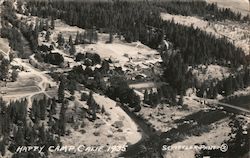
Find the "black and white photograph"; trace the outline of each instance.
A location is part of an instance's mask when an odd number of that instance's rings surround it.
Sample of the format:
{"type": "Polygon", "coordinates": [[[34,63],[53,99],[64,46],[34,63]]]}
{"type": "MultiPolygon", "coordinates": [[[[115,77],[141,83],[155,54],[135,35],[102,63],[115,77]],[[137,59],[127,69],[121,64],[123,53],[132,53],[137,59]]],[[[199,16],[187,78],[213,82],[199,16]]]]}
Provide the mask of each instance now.
{"type": "Polygon", "coordinates": [[[0,158],[250,158],[250,0],[0,0],[0,158]]]}

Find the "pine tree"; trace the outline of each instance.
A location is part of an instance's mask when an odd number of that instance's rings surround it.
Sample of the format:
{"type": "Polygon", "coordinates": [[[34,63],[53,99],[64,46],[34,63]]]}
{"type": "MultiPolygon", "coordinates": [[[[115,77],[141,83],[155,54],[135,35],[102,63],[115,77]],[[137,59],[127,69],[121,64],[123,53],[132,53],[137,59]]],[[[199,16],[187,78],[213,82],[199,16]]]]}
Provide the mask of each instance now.
{"type": "Polygon", "coordinates": [[[9,53],[9,58],[10,62],[12,62],[15,56],[14,57],[14,53],[10,52],[9,53]]]}
{"type": "Polygon", "coordinates": [[[87,101],[87,105],[88,105],[90,110],[92,113],[92,119],[95,120],[96,119],[96,115],[97,105],[93,97],[93,93],[94,92],[90,91],[88,100],[87,101]]]}
{"type": "Polygon", "coordinates": [[[58,122],[58,127],[59,133],[58,134],[63,136],[65,134],[66,128],[66,121],[65,117],[66,109],[64,101],[61,105],[60,116],[58,122]]]}
{"type": "Polygon", "coordinates": [[[71,34],[69,38],[69,44],[71,48],[73,46],[73,42],[71,34]]]}
{"type": "Polygon", "coordinates": [[[6,103],[2,98],[1,96],[0,98],[0,135],[3,135],[8,134],[9,130],[10,123],[9,123],[10,121],[9,116],[8,109],[6,105],[6,103]]]}
{"type": "Polygon", "coordinates": [[[56,114],[56,108],[57,106],[55,97],[54,99],[53,97],[52,102],[50,108],[50,112],[52,115],[56,114]]]}
{"type": "Polygon", "coordinates": [[[87,102],[87,104],[89,107],[93,107],[92,106],[94,103],[95,102],[93,98],[93,93],[94,92],[90,91],[89,96],[87,102]]]}
{"type": "Polygon", "coordinates": [[[5,155],[6,151],[4,141],[0,141],[0,154],[3,158],[5,155]]]}
{"type": "Polygon", "coordinates": [[[65,41],[63,36],[62,33],[59,33],[57,38],[57,42],[59,46],[63,46],[63,45],[65,41]]]}
{"type": "Polygon", "coordinates": [[[133,107],[135,112],[139,112],[141,109],[140,102],[141,104],[140,99],[140,97],[138,95],[134,94],[131,100],[133,101],[130,103],[130,107],[131,105],[133,107]]]}
{"type": "Polygon", "coordinates": [[[147,88],[144,92],[144,101],[143,99],[144,103],[148,104],[149,100],[149,96],[147,88]]]}
{"type": "Polygon", "coordinates": [[[23,127],[19,126],[18,125],[18,130],[15,136],[14,141],[15,139],[15,144],[16,146],[20,146],[25,145],[24,142],[25,144],[24,134],[23,127]]]}
{"type": "Polygon", "coordinates": [[[18,73],[15,68],[12,72],[11,77],[13,82],[15,82],[16,81],[18,76],[18,73]]]}
{"type": "Polygon", "coordinates": [[[112,30],[110,30],[109,35],[109,39],[108,43],[113,43],[113,35],[112,30]]]}
{"type": "Polygon", "coordinates": [[[34,101],[33,101],[31,110],[30,115],[31,119],[35,122],[33,123],[39,123],[39,122],[41,119],[41,113],[40,108],[41,104],[40,106],[41,102],[40,104],[35,98],[34,101]]]}
{"type": "Polygon", "coordinates": [[[86,101],[86,96],[83,92],[81,95],[81,101],[86,101]]]}
{"type": "Polygon", "coordinates": [[[233,84],[232,86],[233,82],[232,79],[233,81],[233,77],[231,76],[229,76],[226,80],[225,84],[224,82],[225,88],[225,95],[227,96],[231,94],[232,94],[233,88],[233,84]]]}
{"type": "Polygon", "coordinates": [[[183,106],[183,95],[181,93],[178,103],[179,106],[183,106]]]}
{"type": "Polygon", "coordinates": [[[55,24],[54,17],[51,17],[51,29],[54,30],[55,26],[55,24]]]}
{"type": "Polygon", "coordinates": [[[49,21],[50,20],[46,19],[45,30],[48,31],[49,29],[49,21]]]}
{"type": "Polygon", "coordinates": [[[46,110],[47,104],[45,96],[44,97],[42,100],[39,100],[40,114],[40,116],[41,120],[45,120],[46,114],[46,110]]]}
{"type": "Polygon", "coordinates": [[[73,55],[76,53],[76,49],[74,45],[73,45],[71,46],[70,47],[69,52],[72,56],[73,55]]]}
{"type": "Polygon", "coordinates": [[[106,74],[109,70],[110,69],[109,62],[106,60],[105,59],[102,63],[101,70],[103,74],[106,74]]]}
{"type": "Polygon", "coordinates": [[[70,80],[70,81],[68,85],[68,90],[69,90],[71,95],[74,95],[76,88],[76,81],[74,80],[70,80]]]}
{"type": "Polygon", "coordinates": [[[148,98],[148,103],[149,105],[153,105],[154,103],[154,94],[153,89],[151,89],[148,97],[149,99],[148,98]]]}
{"type": "Polygon", "coordinates": [[[105,113],[105,109],[103,105],[102,106],[101,112],[102,114],[105,113]]]}
{"type": "Polygon", "coordinates": [[[9,64],[10,64],[8,59],[4,58],[3,58],[1,63],[0,66],[0,79],[3,80],[7,79],[8,75],[9,68],[9,64]]]}
{"type": "Polygon", "coordinates": [[[32,124],[30,121],[29,123],[25,128],[25,138],[28,143],[29,141],[29,145],[34,145],[34,134],[32,129],[33,127],[32,128],[32,124]]]}
{"type": "Polygon", "coordinates": [[[218,94],[218,90],[217,87],[214,87],[213,90],[213,94],[212,99],[216,99],[218,94]]]}
{"type": "Polygon", "coordinates": [[[51,35],[49,30],[46,31],[45,40],[48,42],[50,39],[50,35],[51,35]]]}
{"type": "Polygon", "coordinates": [[[78,45],[80,41],[80,38],[79,33],[78,31],[75,39],[75,45],[78,45]]]}
{"type": "Polygon", "coordinates": [[[33,120],[35,119],[36,111],[37,105],[37,101],[35,98],[32,103],[32,106],[30,110],[30,119],[33,120]]]}
{"type": "Polygon", "coordinates": [[[41,127],[39,129],[39,136],[40,140],[39,140],[41,144],[45,144],[46,142],[46,133],[44,123],[43,123],[41,127]]]}
{"type": "Polygon", "coordinates": [[[5,113],[7,109],[6,110],[7,106],[6,108],[6,102],[2,99],[4,98],[0,97],[0,114],[5,114],[5,113]]]}
{"type": "Polygon", "coordinates": [[[64,81],[63,83],[62,79],[59,85],[58,92],[58,100],[61,104],[63,102],[65,94],[64,92],[65,88],[64,81]]]}

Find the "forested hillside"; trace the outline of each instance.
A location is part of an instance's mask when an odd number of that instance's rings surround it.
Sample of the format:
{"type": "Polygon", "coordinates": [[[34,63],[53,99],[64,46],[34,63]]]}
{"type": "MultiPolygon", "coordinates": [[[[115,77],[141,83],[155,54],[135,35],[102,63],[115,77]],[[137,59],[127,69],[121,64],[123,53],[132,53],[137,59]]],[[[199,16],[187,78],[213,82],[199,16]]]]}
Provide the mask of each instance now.
{"type": "Polygon", "coordinates": [[[178,14],[186,16],[199,16],[205,18],[203,19],[212,20],[227,20],[240,21],[244,21],[246,22],[250,20],[250,19],[249,15],[245,16],[241,15],[241,13],[234,13],[231,9],[227,8],[219,8],[216,4],[212,3],[212,4],[207,3],[204,1],[188,1],[190,2],[184,1],[174,1],[166,2],[162,1],[160,2],[156,2],[155,5],[161,8],[163,8],[163,10],[171,14],[178,14]]]}
{"type": "Polygon", "coordinates": [[[163,21],[160,16],[160,11],[168,11],[176,14],[191,15],[198,15],[203,16],[216,14],[215,20],[227,19],[238,20],[242,17],[228,10],[219,10],[216,5],[208,5],[204,2],[196,2],[180,4],[179,2],[173,2],[168,5],[163,2],[152,5],[144,2],[120,2],[116,1],[112,3],[104,2],[97,2],[93,3],[87,2],[81,2],[80,6],[78,2],[28,2],[27,7],[26,14],[30,13],[37,16],[44,17],[51,17],[54,19],[60,18],[70,25],[74,26],[78,26],[82,28],[92,28],[95,26],[99,31],[103,31],[111,35],[116,34],[124,36],[127,42],[132,42],[138,40],[152,48],[158,49],[163,39],[170,41],[173,45],[174,52],[169,54],[167,50],[161,49],[161,53],[164,63],[165,72],[163,78],[163,80],[168,82],[180,95],[189,87],[196,86],[192,76],[188,70],[188,66],[193,66],[199,64],[217,64],[234,68],[236,68],[241,65],[247,65],[248,62],[243,51],[239,48],[237,48],[225,38],[217,38],[197,28],[189,27],[177,24],[172,21],[163,21]]]}
{"type": "MultiPolygon", "coordinates": [[[[70,25],[74,26],[78,26],[82,28],[91,30],[96,29],[100,32],[104,32],[109,33],[110,37],[116,34],[124,36],[126,42],[140,41],[150,47],[160,51],[163,62],[164,73],[162,77],[162,81],[169,83],[171,86],[163,86],[158,90],[165,92],[172,91],[173,96],[164,96],[173,99],[176,94],[184,95],[187,88],[195,86],[198,90],[197,94],[202,97],[205,91],[208,98],[214,98],[218,93],[226,96],[231,94],[235,90],[243,88],[249,85],[249,70],[246,68],[249,63],[243,51],[235,46],[225,38],[218,38],[197,28],[177,24],[173,21],[163,21],[160,16],[161,7],[159,7],[160,3],[156,5],[150,5],[144,2],[120,2],[116,1],[112,3],[106,2],[45,2],[39,1],[33,2],[29,1],[26,5],[27,9],[22,11],[21,7],[22,3],[18,3],[19,12],[21,12],[51,19],[51,26],[48,26],[50,21],[37,21],[35,26],[26,24],[17,20],[16,16],[12,12],[11,7],[8,8],[11,10],[5,10],[3,18],[12,23],[15,27],[9,28],[4,26],[2,30],[2,34],[10,39],[13,49],[18,49],[22,52],[22,47],[18,46],[20,39],[20,32],[15,30],[19,28],[21,32],[30,43],[32,49],[36,52],[38,47],[37,40],[39,31],[47,31],[49,27],[53,27],[54,19],[61,19],[70,25]],[[195,66],[201,64],[216,64],[232,68],[237,78],[241,79],[237,81],[233,81],[234,77],[219,82],[215,81],[209,84],[199,85],[190,72],[189,66],[195,66]],[[159,48],[163,40],[172,42],[171,50],[164,48],[159,48]],[[240,72],[234,71],[241,65],[245,68],[240,72]],[[13,41],[14,34],[18,37],[13,41]]],[[[193,8],[189,13],[199,14],[206,12],[207,8],[202,7],[197,9],[200,3],[193,3],[189,4],[183,4],[193,8]]],[[[36,57],[40,56],[39,60],[51,63],[50,58],[44,60],[40,54],[36,54],[36,57]]],[[[221,11],[226,18],[236,14],[221,11]]],[[[181,5],[177,4],[172,6],[176,9],[181,5]]],[[[90,76],[99,76],[95,73],[90,73],[90,76]]],[[[90,83],[87,87],[93,87],[94,84],[90,83]]],[[[69,45],[74,48],[73,42],[69,45]]],[[[74,41],[78,41],[76,38],[74,41]]]]}
{"type": "MultiPolygon", "coordinates": [[[[237,48],[225,39],[217,39],[213,36],[207,34],[201,30],[175,24],[171,21],[167,22],[163,22],[159,14],[160,12],[158,7],[149,5],[142,2],[132,3],[126,2],[104,3],[92,3],[82,2],[82,5],[79,5],[79,2],[55,2],[51,3],[43,2],[29,2],[27,11],[34,15],[45,17],[50,17],[63,19],[67,23],[73,26],[78,26],[84,28],[91,28],[95,25],[97,29],[101,29],[112,34],[117,33],[123,35],[128,42],[139,40],[145,44],[153,48],[157,48],[162,40],[164,35],[166,39],[168,39],[173,43],[174,47],[180,49],[184,59],[185,63],[203,63],[207,61],[221,60],[230,61],[233,65],[244,64],[245,62],[244,54],[242,50],[237,48]]],[[[195,9],[199,7],[191,7],[195,9]]]]}
{"type": "Polygon", "coordinates": [[[44,98],[40,100],[34,100],[32,107],[29,113],[27,107],[27,100],[14,101],[8,104],[0,97],[0,133],[1,137],[0,144],[0,155],[5,156],[7,149],[14,153],[12,158],[25,157],[41,157],[38,151],[25,152],[21,153],[16,153],[17,148],[28,144],[33,145],[40,145],[42,144],[46,146],[43,151],[48,156],[48,147],[52,145],[56,145],[60,143],[60,135],[64,135],[65,131],[65,121],[62,115],[66,114],[62,112],[66,106],[62,105],[61,111],[60,118],[61,119],[56,122],[53,121],[53,115],[57,113],[55,109],[57,105],[56,104],[55,99],[51,100],[51,99],[44,98]],[[43,121],[46,122],[39,125],[39,121],[43,121]],[[49,112],[47,112],[47,108],[50,108],[49,112]],[[44,119],[49,120],[48,123],[44,119]]]}
{"type": "MultiPolygon", "coordinates": [[[[221,104],[224,100],[233,98],[250,90],[250,56],[228,36],[217,36],[204,29],[197,27],[190,21],[190,25],[178,24],[178,19],[162,20],[162,12],[194,17],[200,20],[203,26],[213,26],[219,23],[231,23],[230,27],[244,35],[248,18],[233,12],[229,9],[220,9],[214,4],[208,4],[204,2],[157,2],[152,0],[126,1],[121,0],[105,1],[74,1],[32,0],[12,2],[7,0],[3,2],[1,13],[1,38],[8,38],[10,50],[0,54],[0,156],[17,158],[38,157],[117,157],[122,152],[129,153],[129,157],[156,157],[171,156],[172,152],[166,153],[162,149],[162,144],[170,146],[190,140],[191,145],[218,142],[218,144],[225,142],[232,148],[228,155],[239,154],[234,148],[246,154],[247,138],[243,135],[247,128],[243,123],[247,117],[238,122],[230,122],[239,112],[250,111],[238,105],[221,104]],[[63,146],[94,145],[101,145],[126,144],[127,149],[104,154],[99,156],[94,153],[81,153],[68,151],[64,153],[50,151],[49,146],[65,147],[63,146]],[[30,152],[17,152],[18,146],[34,146],[43,146],[41,153],[35,150],[30,152]],[[205,134],[211,134],[211,138],[207,139],[205,134]],[[243,29],[239,24],[245,24],[243,29]],[[233,109],[227,110],[231,105],[233,109]]],[[[207,155],[207,151],[202,151],[192,154],[198,157],[207,155]]],[[[242,39],[244,46],[248,42],[247,35],[242,39]]]]}

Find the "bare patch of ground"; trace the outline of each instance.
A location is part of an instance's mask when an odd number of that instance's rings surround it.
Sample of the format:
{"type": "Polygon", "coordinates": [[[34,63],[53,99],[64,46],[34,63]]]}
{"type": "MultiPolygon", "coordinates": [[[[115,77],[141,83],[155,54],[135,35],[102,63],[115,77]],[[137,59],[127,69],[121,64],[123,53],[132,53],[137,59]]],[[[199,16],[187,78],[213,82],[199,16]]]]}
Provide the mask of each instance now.
{"type": "Polygon", "coordinates": [[[129,85],[130,88],[139,89],[145,89],[157,87],[156,86],[154,82],[146,82],[144,83],[140,83],[136,84],[138,83],[132,84],[129,85]]]}
{"type": "Polygon", "coordinates": [[[250,50],[249,43],[250,45],[250,26],[246,23],[243,24],[241,23],[229,21],[227,20],[223,22],[211,22],[200,19],[202,18],[188,16],[174,15],[166,13],[161,13],[161,16],[163,20],[171,20],[173,19],[175,23],[178,23],[182,25],[191,26],[191,24],[194,28],[198,28],[219,38],[225,37],[237,47],[242,48],[244,51],[246,55],[248,55],[250,50]]]}
{"type": "Polygon", "coordinates": [[[196,68],[192,68],[192,73],[200,83],[203,83],[207,81],[216,79],[217,80],[221,80],[228,77],[230,75],[230,71],[229,68],[220,66],[218,65],[209,65],[207,66],[203,65],[198,65],[196,68]]]}
{"type": "Polygon", "coordinates": [[[29,86],[25,87],[9,88],[1,88],[1,91],[4,91],[6,94],[14,96],[15,95],[17,95],[22,94],[20,95],[27,93],[37,92],[39,91],[39,87],[35,86],[30,86],[28,87],[29,86]]]}
{"type": "Polygon", "coordinates": [[[97,44],[83,45],[76,46],[77,50],[80,51],[86,51],[95,53],[99,54],[102,58],[110,58],[114,60],[115,61],[119,62],[120,65],[124,65],[129,62],[131,58],[136,65],[137,61],[141,66],[143,64],[138,62],[141,62],[146,61],[154,63],[158,61],[161,61],[159,55],[157,60],[154,56],[155,55],[160,54],[156,51],[151,49],[144,45],[139,42],[133,43],[131,44],[118,42],[114,42],[110,44],[107,44],[103,42],[98,42],[97,44]]]}
{"type": "MultiPolygon", "coordinates": [[[[230,120],[227,118],[222,120],[221,120],[210,125],[210,128],[212,128],[212,130],[210,130],[210,132],[202,134],[201,136],[193,136],[189,137],[186,139],[184,141],[173,144],[172,146],[192,146],[196,144],[201,144],[206,143],[207,145],[214,146],[219,146],[225,141],[229,139],[229,136],[228,136],[231,131],[231,127],[228,126],[230,120]]],[[[195,157],[195,152],[198,152],[195,150],[180,150],[176,149],[178,150],[173,150],[166,152],[164,157],[167,158],[173,158],[180,157],[191,158],[195,157]]]]}
{"type": "Polygon", "coordinates": [[[139,115],[147,121],[156,131],[165,132],[166,132],[171,129],[176,127],[176,124],[173,122],[186,116],[199,111],[199,110],[207,108],[207,106],[205,105],[199,104],[201,103],[192,99],[194,98],[186,97],[184,99],[184,104],[188,105],[187,106],[187,108],[183,108],[179,106],[170,106],[167,104],[161,104],[159,105],[155,108],[142,107],[141,112],[140,110],[139,115]]]}
{"type": "Polygon", "coordinates": [[[250,95],[250,86],[248,87],[244,88],[246,89],[236,91],[230,96],[240,96],[244,95],[242,96],[250,95]]]}
{"type": "Polygon", "coordinates": [[[80,28],[76,26],[70,26],[66,24],[60,20],[58,19],[59,20],[55,20],[55,30],[54,28],[53,33],[51,37],[52,41],[57,41],[57,37],[59,33],[62,33],[65,39],[68,40],[70,36],[75,37],[78,31],[80,33],[85,31],[85,30],[80,28]]]}
{"type": "Polygon", "coordinates": [[[239,12],[244,15],[250,14],[250,10],[248,9],[250,9],[249,5],[250,5],[248,0],[205,0],[210,3],[215,3],[220,7],[225,8],[229,8],[233,10],[233,11],[237,13],[238,12],[239,12]]]}

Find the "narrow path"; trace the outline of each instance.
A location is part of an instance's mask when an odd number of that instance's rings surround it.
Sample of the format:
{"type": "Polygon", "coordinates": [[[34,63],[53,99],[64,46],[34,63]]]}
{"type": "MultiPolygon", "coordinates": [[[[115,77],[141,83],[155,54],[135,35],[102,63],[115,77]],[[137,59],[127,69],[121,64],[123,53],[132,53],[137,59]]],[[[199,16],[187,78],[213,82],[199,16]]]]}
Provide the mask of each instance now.
{"type": "Polygon", "coordinates": [[[0,49],[0,51],[3,55],[8,56],[9,54],[9,49],[7,53],[0,49]]]}
{"type": "MultiPolygon", "coordinates": [[[[0,53],[1,53],[8,58],[9,58],[10,48],[9,46],[7,52],[2,50],[3,49],[0,49],[0,53]]],[[[0,36],[1,39],[5,39],[6,38],[1,38],[0,36]]],[[[8,44],[7,42],[6,46],[8,44]]],[[[0,4],[1,6],[1,2],[0,4]]],[[[0,16],[1,16],[1,15],[0,14],[0,16]]],[[[0,26],[0,28],[1,28],[1,27],[0,26]]]]}

